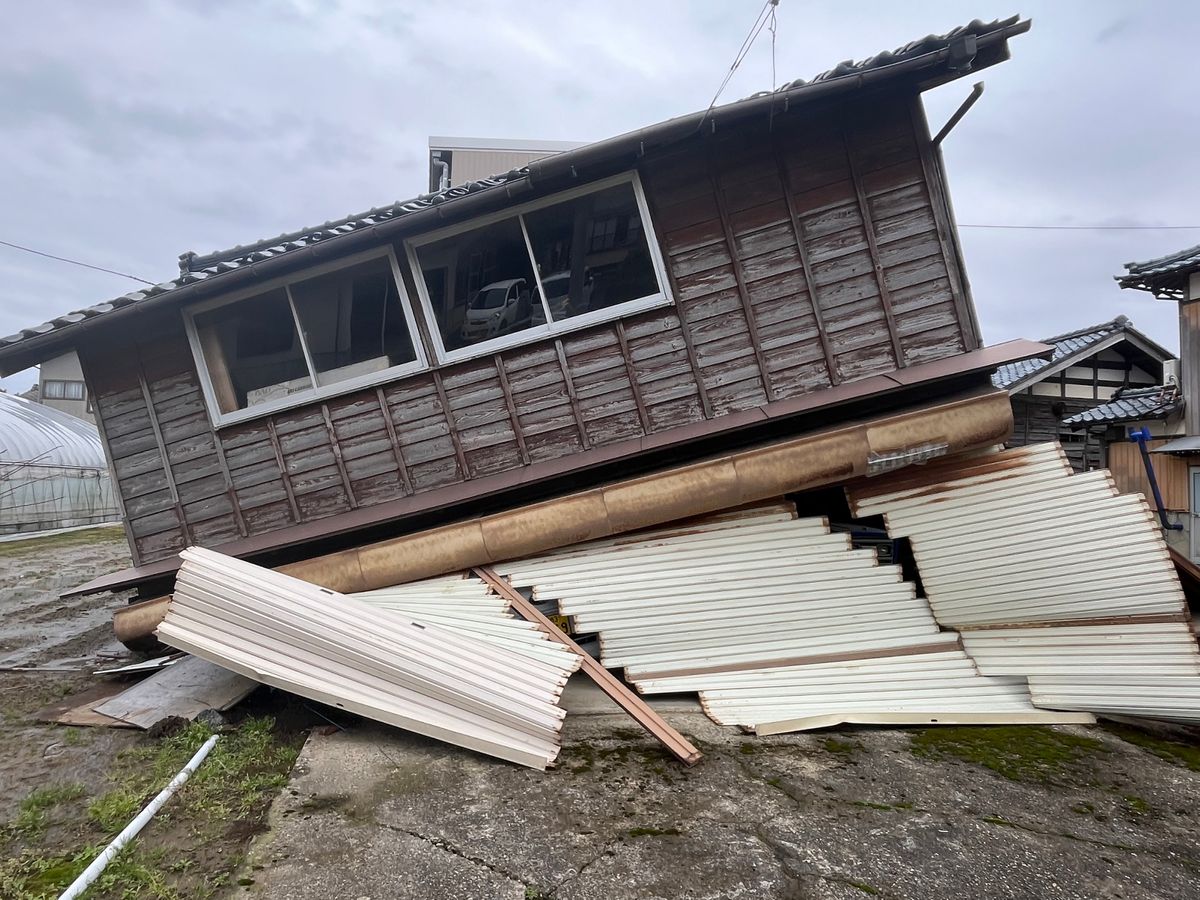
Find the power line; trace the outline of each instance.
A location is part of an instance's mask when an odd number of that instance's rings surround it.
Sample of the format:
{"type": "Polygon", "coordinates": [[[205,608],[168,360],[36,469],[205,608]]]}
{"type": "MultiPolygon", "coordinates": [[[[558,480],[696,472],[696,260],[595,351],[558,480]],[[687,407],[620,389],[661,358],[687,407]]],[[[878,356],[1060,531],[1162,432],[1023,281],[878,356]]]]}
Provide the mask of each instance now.
{"type": "Polygon", "coordinates": [[[1003,224],[959,223],[958,228],[969,228],[1021,230],[1200,230],[1200,225],[1193,226],[1189,225],[1049,225],[1027,224],[1003,224]]]}
{"type": "Polygon", "coordinates": [[[55,255],[17,244],[6,241],[0,240],[1,245],[43,257],[70,264],[126,278],[149,285],[154,285],[154,282],[129,274],[80,261],[55,255]]]}
{"type": "Polygon", "coordinates": [[[773,16],[774,8],[778,0],[766,0],[738,51],[730,68],[707,107],[707,111],[711,111],[722,93],[745,58],[762,29],[773,16]]]}

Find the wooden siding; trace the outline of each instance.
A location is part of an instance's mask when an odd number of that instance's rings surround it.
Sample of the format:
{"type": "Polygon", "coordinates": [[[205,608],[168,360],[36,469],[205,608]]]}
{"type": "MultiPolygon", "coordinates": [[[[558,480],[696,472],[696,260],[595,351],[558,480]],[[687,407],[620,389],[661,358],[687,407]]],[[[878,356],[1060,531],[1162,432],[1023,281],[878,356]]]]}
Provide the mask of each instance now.
{"type": "MultiPolygon", "coordinates": [[[[1108,448],[1108,465],[1118,489],[1121,493],[1142,493],[1153,507],[1153,496],[1138,445],[1131,441],[1109,443],[1108,448]]],[[[1164,454],[1151,453],[1150,457],[1164,505],[1169,510],[1186,512],[1190,510],[1189,482],[1189,463],[1187,458],[1164,454]]],[[[1165,444],[1168,439],[1147,441],[1147,448],[1152,449],[1165,444]]]]}
{"type": "Polygon", "coordinates": [[[644,160],[639,167],[676,305],[500,352],[213,431],[180,319],[161,324],[153,336],[81,349],[103,426],[137,564],[165,558],[192,542],[211,546],[312,521],[617,444],[636,454],[638,438],[961,352],[978,345],[954,256],[944,237],[953,230],[926,181],[928,139],[906,96],[839,118],[779,119],[644,160]]]}
{"type": "Polygon", "coordinates": [[[1014,416],[1014,430],[1008,446],[1022,446],[1049,441],[1059,441],[1074,469],[1079,472],[1103,467],[1101,438],[1084,430],[1074,431],[1062,424],[1062,419],[1096,406],[1095,400],[1075,400],[1019,394],[1012,397],[1014,416]]]}

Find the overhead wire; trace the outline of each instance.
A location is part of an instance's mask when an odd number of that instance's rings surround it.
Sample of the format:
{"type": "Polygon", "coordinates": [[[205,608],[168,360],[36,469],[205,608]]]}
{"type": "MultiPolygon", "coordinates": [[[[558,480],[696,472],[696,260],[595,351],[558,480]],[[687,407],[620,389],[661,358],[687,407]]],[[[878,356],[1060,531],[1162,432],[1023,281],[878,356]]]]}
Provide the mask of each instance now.
{"type": "Polygon", "coordinates": [[[60,256],[42,251],[26,246],[3,240],[0,240],[1,245],[39,256],[66,263],[130,279],[149,285],[154,285],[155,282],[141,278],[137,276],[69,258],[60,256]]]}

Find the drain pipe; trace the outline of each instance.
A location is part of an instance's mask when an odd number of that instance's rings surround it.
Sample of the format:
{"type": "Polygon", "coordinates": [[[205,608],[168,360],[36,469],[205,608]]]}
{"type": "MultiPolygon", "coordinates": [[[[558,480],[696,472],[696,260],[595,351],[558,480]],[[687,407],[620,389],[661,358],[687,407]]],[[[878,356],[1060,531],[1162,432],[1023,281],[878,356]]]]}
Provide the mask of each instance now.
{"type": "Polygon", "coordinates": [[[219,735],[212,735],[201,747],[187,764],[163,790],[113,840],[60,896],[58,900],[73,900],[83,894],[117,855],[142,829],[174,793],[185,783],[207,756],[218,739],[219,735]]]}
{"type": "Polygon", "coordinates": [[[1152,491],[1158,515],[1163,528],[1169,530],[1182,530],[1183,526],[1179,523],[1169,523],[1155,472],[1147,448],[1147,442],[1150,438],[1150,431],[1144,427],[1140,429],[1134,429],[1130,431],[1129,438],[1138,444],[1148,480],[1152,491]]]}

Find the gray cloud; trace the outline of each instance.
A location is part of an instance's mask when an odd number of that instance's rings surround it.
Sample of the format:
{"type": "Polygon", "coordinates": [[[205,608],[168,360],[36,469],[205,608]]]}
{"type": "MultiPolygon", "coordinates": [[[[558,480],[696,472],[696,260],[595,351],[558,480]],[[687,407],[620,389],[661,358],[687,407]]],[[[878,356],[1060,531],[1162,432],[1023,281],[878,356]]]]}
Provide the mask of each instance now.
{"type": "MultiPolygon", "coordinates": [[[[431,133],[592,141],[705,106],[759,7],[759,0],[650,3],[619,0],[589,5],[548,2],[424,4],[273,2],[174,4],[148,1],[101,5],[74,1],[14,7],[0,41],[0,237],[158,280],[172,276],[181,250],[207,252],[414,195],[425,186],[425,143],[431,133]]],[[[1013,41],[1013,60],[984,73],[988,92],[944,145],[954,202],[962,223],[1123,224],[1200,223],[1191,158],[1200,138],[1191,67],[1200,8],[1182,0],[1135,7],[1114,0],[1033,2],[1034,31],[1013,41]]],[[[989,342],[1057,333],[1125,313],[1158,340],[1176,346],[1175,307],[1115,287],[1111,277],[1126,260],[1154,256],[1200,241],[1200,231],[1010,231],[963,229],[963,243],[980,317],[989,342]]],[[[781,82],[963,23],[1011,13],[993,1],[811,3],[786,0],[780,5],[776,68],[781,82]]],[[[0,249],[0,332],[6,333],[132,289],[128,281],[0,249]]],[[[724,95],[728,100],[763,89],[770,83],[769,37],[765,32],[724,95]]],[[[937,128],[965,96],[970,80],[944,86],[925,95],[931,121],[937,128]]],[[[2,383],[22,390],[34,377],[24,373],[2,383]]]]}

